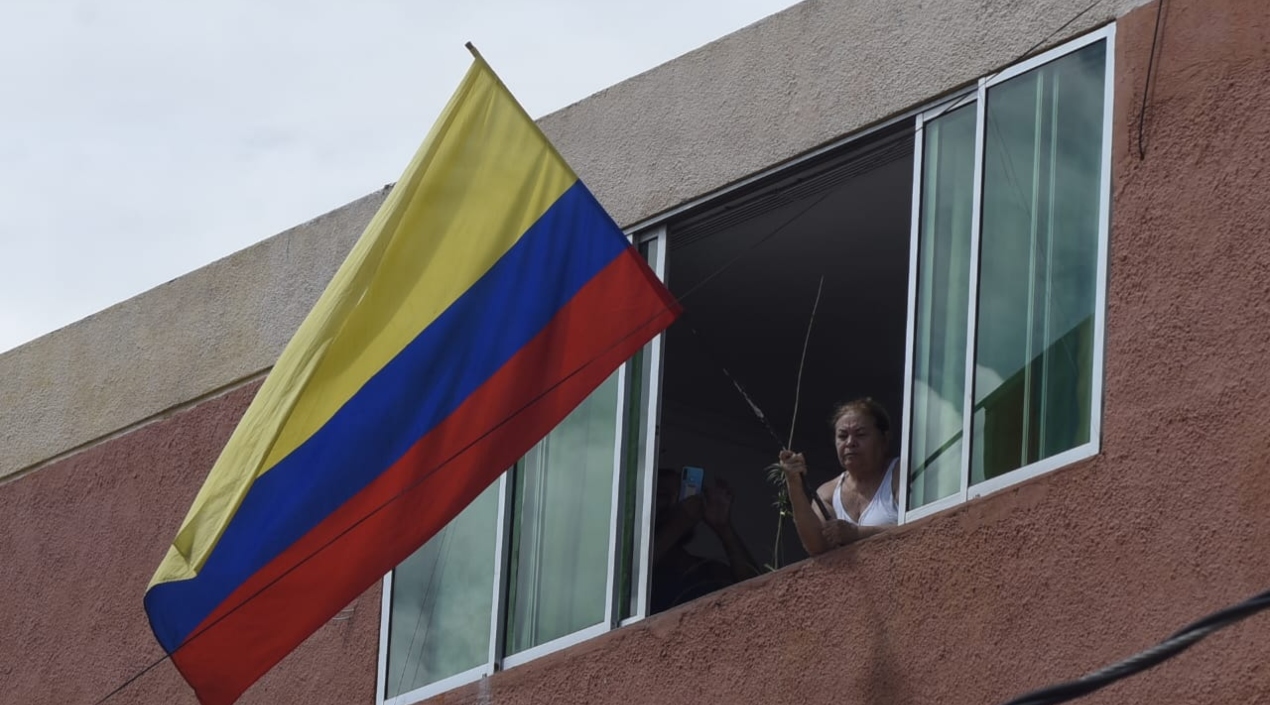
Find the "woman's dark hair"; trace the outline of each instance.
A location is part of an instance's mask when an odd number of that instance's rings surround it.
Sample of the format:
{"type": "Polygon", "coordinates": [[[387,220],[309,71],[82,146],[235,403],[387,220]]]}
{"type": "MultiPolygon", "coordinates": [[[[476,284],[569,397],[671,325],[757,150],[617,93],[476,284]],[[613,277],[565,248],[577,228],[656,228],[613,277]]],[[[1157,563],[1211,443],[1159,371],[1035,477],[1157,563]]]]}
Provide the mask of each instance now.
{"type": "Polygon", "coordinates": [[[875,426],[881,433],[888,434],[890,429],[890,419],[884,407],[872,397],[862,397],[836,406],[829,420],[830,427],[834,428],[842,416],[850,411],[855,411],[866,414],[872,418],[875,426]]]}

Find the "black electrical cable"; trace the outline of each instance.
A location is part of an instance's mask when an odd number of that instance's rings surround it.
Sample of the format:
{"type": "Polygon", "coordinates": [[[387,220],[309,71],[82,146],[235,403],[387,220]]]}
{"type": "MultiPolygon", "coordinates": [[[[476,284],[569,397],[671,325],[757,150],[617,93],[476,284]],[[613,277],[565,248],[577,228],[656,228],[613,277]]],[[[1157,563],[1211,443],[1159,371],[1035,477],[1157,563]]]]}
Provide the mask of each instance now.
{"type": "Polygon", "coordinates": [[[1040,689],[1011,700],[1004,705],[1049,705],[1066,702],[1084,696],[1122,679],[1153,667],[1177,655],[1211,634],[1270,607],[1270,591],[1266,591],[1247,600],[1209,615],[1183,628],[1159,644],[1117,663],[1075,680],[1040,689]]]}
{"type": "Polygon", "coordinates": [[[1157,12],[1146,76],[1139,115],[1138,132],[1138,149],[1140,161],[1145,158],[1144,138],[1145,116],[1148,103],[1148,98],[1152,81],[1154,64],[1159,36],[1163,8],[1166,0],[1157,0],[1157,12]]]}
{"type": "Polygon", "coordinates": [[[687,290],[676,297],[681,302],[694,294],[745,256],[760,246],[766,243],[778,235],[813,208],[835,193],[834,189],[828,189],[768,233],[750,244],[720,266],[697,282],[687,290]]]}
{"type": "MultiPolygon", "coordinates": [[[[1030,55],[1095,7],[1105,0],[1093,0],[1090,4],[1085,7],[1007,64],[1006,69],[1030,55]]],[[[929,122],[936,119],[964,105],[969,104],[970,99],[977,94],[971,93],[951,102],[940,112],[925,121],[929,122]]],[[[1005,70],[1004,68],[988,75],[983,81],[991,81],[1005,70]]]]}

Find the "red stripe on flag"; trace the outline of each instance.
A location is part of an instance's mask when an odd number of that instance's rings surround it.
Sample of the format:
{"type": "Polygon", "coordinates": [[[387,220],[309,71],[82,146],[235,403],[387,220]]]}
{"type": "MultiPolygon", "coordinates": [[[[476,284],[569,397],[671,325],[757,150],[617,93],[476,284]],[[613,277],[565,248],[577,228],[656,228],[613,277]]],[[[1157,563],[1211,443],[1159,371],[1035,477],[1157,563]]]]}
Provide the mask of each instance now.
{"type": "Polygon", "coordinates": [[[561,308],[546,327],[446,419],[364,489],[232,593],[171,657],[204,705],[229,705],[275,663],[435,534],[555,426],[621,364],[673,321],[680,309],[633,249],[628,248],[561,308]],[[491,430],[514,413],[514,418],[491,430]]]}

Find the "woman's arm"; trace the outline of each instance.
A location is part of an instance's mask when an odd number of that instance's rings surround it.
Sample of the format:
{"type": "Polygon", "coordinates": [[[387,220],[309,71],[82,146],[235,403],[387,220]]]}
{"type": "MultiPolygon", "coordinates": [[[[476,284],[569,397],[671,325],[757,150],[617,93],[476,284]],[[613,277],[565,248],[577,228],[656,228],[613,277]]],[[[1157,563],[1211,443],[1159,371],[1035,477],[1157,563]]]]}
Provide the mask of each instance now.
{"type": "Polygon", "coordinates": [[[824,524],[822,536],[826,544],[830,547],[836,547],[843,546],[879,533],[889,527],[860,526],[849,522],[835,519],[824,524]]]}
{"type": "MultiPolygon", "coordinates": [[[[823,523],[822,537],[828,547],[843,546],[854,542],[884,532],[892,526],[862,526],[835,519],[823,523]]],[[[898,479],[900,473],[896,472],[892,474],[891,486],[892,497],[898,497],[898,479]]]]}
{"type": "Polygon", "coordinates": [[[802,455],[786,450],[780,453],[780,463],[785,475],[796,530],[801,543],[809,555],[819,555],[830,547],[822,535],[823,522],[817,510],[812,507],[805,490],[806,463],[802,455]]]}

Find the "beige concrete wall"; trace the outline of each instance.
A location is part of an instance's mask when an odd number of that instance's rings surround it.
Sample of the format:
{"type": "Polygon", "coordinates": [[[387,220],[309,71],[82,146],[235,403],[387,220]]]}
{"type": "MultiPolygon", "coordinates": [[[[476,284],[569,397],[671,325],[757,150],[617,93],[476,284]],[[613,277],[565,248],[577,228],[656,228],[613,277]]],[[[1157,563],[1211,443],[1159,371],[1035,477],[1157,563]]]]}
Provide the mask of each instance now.
{"type": "Polygon", "coordinates": [[[17,348],[0,355],[0,480],[193,400],[256,375],[271,366],[381,202],[384,194],[375,193],[17,348]]]}
{"type": "MultiPolygon", "coordinates": [[[[619,222],[633,223],[952,90],[1010,62],[1089,6],[1088,0],[851,0],[809,0],[542,119],[544,129],[619,222]]],[[[382,199],[378,192],[0,356],[0,480],[265,370],[273,361],[382,199]]],[[[1146,0],[1105,0],[1049,39],[1053,43],[1120,15],[1146,0]]]]}

